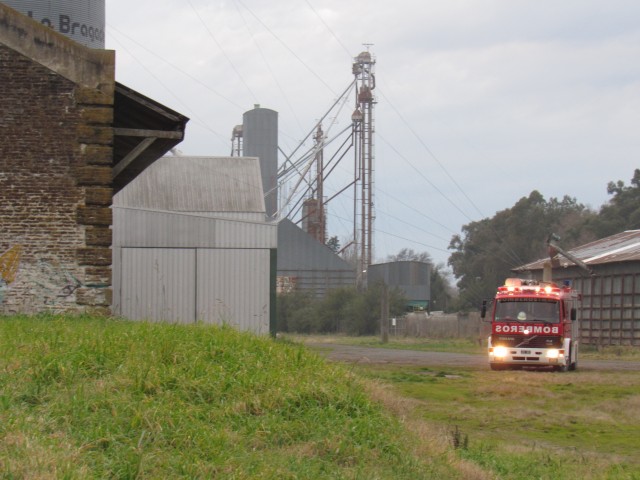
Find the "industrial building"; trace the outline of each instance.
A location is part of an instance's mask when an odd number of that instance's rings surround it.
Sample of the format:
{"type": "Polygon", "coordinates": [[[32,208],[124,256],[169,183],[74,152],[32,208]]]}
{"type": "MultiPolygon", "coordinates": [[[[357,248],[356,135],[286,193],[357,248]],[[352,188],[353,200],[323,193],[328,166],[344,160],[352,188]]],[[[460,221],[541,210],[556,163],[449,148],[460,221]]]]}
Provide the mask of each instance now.
{"type": "MultiPolygon", "coordinates": [[[[354,286],[356,281],[355,268],[326,246],[323,241],[289,219],[283,218],[277,221],[277,292],[283,293],[295,290],[309,292],[321,298],[331,289],[346,286],[354,286]]],[[[256,105],[251,109],[243,114],[243,124],[234,127],[232,137],[232,152],[236,155],[256,156],[260,159],[262,184],[265,194],[265,210],[268,219],[275,219],[278,215],[279,204],[278,197],[278,115],[275,111],[256,105]]],[[[303,227],[310,225],[308,219],[302,218],[303,227]]]]}
{"type": "Polygon", "coordinates": [[[20,2],[22,13],[0,3],[0,93],[2,101],[0,156],[0,213],[4,221],[0,236],[0,313],[85,312],[156,321],[224,323],[257,333],[268,333],[274,326],[276,224],[266,224],[260,166],[256,158],[161,158],[182,141],[188,118],[115,81],[115,52],[104,50],[90,39],[84,45],[60,33],[60,19],[71,18],[95,32],[104,27],[104,2],[20,2]],[[83,18],[87,12],[96,12],[96,18],[83,18]]]}
{"type": "MultiPolygon", "coordinates": [[[[243,115],[243,124],[233,130],[237,157],[206,160],[190,157],[158,163],[157,169],[149,169],[184,139],[187,117],[115,81],[115,52],[104,50],[105,0],[73,1],[33,0],[0,2],[0,95],[3,100],[0,190],[3,229],[0,233],[0,313],[87,312],[155,320],[227,322],[259,333],[274,329],[273,290],[287,283],[323,296],[328,289],[357,283],[355,269],[326,246],[321,165],[312,198],[305,198],[302,229],[286,219],[277,224],[268,222],[284,218],[279,208],[278,112],[257,106],[243,115]],[[190,189],[162,183],[156,175],[171,169],[172,180],[188,174],[208,178],[215,197],[193,197],[190,189]],[[230,197],[220,197],[226,173],[236,178],[249,175],[230,197]],[[156,181],[155,198],[146,197],[140,192],[149,192],[149,179],[156,181]],[[263,200],[259,206],[245,207],[258,196],[263,200]],[[181,304],[190,294],[194,302],[181,304]],[[170,197],[178,190],[183,197],[170,197]],[[215,290],[225,283],[226,291],[215,290]]],[[[360,265],[369,265],[372,250],[373,88],[373,58],[365,51],[354,64],[357,105],[352,119],[357,155],[353,186],[355,196],[362,205],[358,235],[354,234],[360,265]]]]}
{"type": "Polygon", "coordinates": [[[186,323],[199,322],[226,325],[260,334],[275,332],[275,305],[276,225],[265,222],[265,210],[258,159],[246,157],[164,157],[149,167],[114,197],[113,209],[114,213],[113,267],[114,313],[127,318],[186,323]]]}
{"type": "Polygon", "coordinates": [[[303,291],[309,292],[318,297],[322,297],[331,289],[350,286],[354,286],[356,281],[354,267],[321,243],[287,219],[282,219],[278,224],[278,253],[277,272],[278,292],[303,291]]]}
{"type": "Polygon", "coordinates": [[[398,289],[407,299],[406,309],[410,311],[427,311],[430,307],[431,292],[430,279],[430,272],[431,266],[427,263],[416,261],[397,261],[370,265],[366,273],[367,277],[367,284],[372,286],[380,282],[384,283],[391,289],[398,289]]]}
{"type": "Polygon", "coordinates": [[[541,280],[545,263],[552,261],[554,265],[552,272],[554,281],[562,282],[567,281],[582,295],[578,315],[580,323],[580,339],[583,344],[598,345],[629,345],[640,346],[640,230],[629,230],[571,249],[568,253],[581,263],[585,264],[588,271],[561,255],[554,256],[553,259],[541,259],[514,269],[518,273],[529,273],[533,279],[541,280]]]}
{"type": "MultiPolygon", "coordinates": [[[[0,313],[77,312],[110,313],[112,298],[111,282],[112,196],[155,160],[182,141],[187,118],[115,81],[115,52],[80,44],[57,31],[51,19],[63,20],[88,12],[85,2],[25,2],[15,6],[29,10],[22,13],[0,2],[0,97],[2,101],[0,156],[0,215],[3,219],[0,240],[0,313]],[[35,18],[43,13],[35,7],[48,3],[47,17],[35,18]]],[[[93,26],[92,33],[104,23],[104,2],[93,2],[96,19],[76,23],[93,26]]]]}

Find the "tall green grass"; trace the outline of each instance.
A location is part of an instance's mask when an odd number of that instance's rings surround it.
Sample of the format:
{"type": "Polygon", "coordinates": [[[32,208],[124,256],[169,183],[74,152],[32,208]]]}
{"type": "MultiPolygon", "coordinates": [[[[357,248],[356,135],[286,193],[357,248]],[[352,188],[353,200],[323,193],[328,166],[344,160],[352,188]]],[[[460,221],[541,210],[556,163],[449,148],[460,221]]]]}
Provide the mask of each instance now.
{"type": "Polygon", "coordinates": [[[75,479],[98,478],[226,478],[230,479],[343,478],[381,479],[452,478],[457,476],[447,464],[420,458],[413,453],[417,447],[400,423],[368,398],[359,379],[340,366],[329,364],[302,346],[211,326],[158,324],[85,317],[14,317],[0,318],[0,477],[7,479],[62,478],[75,479]]]}
{"type": "Polygon", "coordinates": [[[407,416],[448,430],[451,443],[460,458],[474,463],[497,478],[507,480],[549,479],[578,480],[640,480],[640,390],[640,372],[630,370],[602,372],[581,370],[563,373],[526,371],[496,372],[487,369],[457,368],[432,369],[412,366],[369,366],[358,366],[360,374],[393,385],[395,394],[414,401],[415,408],[407,416]]]}

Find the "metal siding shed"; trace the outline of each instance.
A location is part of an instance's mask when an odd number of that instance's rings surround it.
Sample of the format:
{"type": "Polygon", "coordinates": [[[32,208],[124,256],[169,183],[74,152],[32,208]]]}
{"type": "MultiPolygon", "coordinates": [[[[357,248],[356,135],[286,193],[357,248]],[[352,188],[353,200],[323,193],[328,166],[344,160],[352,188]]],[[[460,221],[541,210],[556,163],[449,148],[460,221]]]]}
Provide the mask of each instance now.
{"type": "Polygon", "coordinates": [[[197,214],[148,210],[136,208],[113,207],[114,228],[113,237],[114,247],[123,246],[133,247],[220,248],[277,248],[277,229],[275,224],[211,217],[197,214]]]}
{"type": "MultiPolygon", "coordinates": [[[[640,346],[640,230],[629,230],[570,249],[569,253],[593,269],[590,275],[571,261],[559,255],[554,260],[559,266],[553,268],[552,274],[554,281],[569,281],[581,295],[581,300],[578,310],[581,343],[596,345],[623,345],[640,346]]],[[[521,266],[512,270],[519,275],[525,273],[535,279],[542,279],[544,264],[551,259],[544,258],[521,266]]]]}
{"type": "MultiPolygon", "coordinates": [[[[640,230],[629,230],[579,246],[569,251],[574,256],[585,263],[590,266],[616,262],[640,261],[640,230]]],[[[518,267],[513,271],[525,271],[542,269],[545,262],[549,260],[547,257],[518,267]]],[[[574,263],[558,254],[558,259],[562,267],[574,266],[574,263]]]]}
{"type": "Polygon", "coordinates": [[[410,301],[430,301],[430,265],[424,262],[410,261],[399,261],[370,265],[367,274],[367,282],[370,286],[379,281],[383,281],[390,287],[399,289],[407,296],[410,301]]]}
{"type": "Polygon", "coordinates": [[[323,296],[330,289],[355,285],[355,268],[336,254],[330,249],[305,232],[288,219],[283,219],[278,224],[278,247],[277,274],[280,279],[295,283],[298,290],[312,291],[319,296],[323,296]]]}
{"type": "Polygon", "coordinates": [[[150,167],[115,196],[113,210],[113,226],[114,312],[129,318],[181,322],[225,323],[241,329],[263,334],[269,333],[272,320],[271,292],[275,279],[272,272],[272,252],[277,248],[277,226],[265,222],[264,208],[258,162],[256,158],[166,157],[150,167]]]}

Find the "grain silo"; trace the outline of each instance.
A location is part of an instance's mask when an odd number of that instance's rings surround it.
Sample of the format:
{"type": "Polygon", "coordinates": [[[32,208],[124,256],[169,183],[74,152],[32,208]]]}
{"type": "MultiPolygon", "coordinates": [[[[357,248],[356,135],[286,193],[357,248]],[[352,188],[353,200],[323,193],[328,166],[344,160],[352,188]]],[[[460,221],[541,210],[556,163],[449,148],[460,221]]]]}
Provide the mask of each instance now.
{"type": "Polygon", "coordinates": [[[83,45],[93,48],[104,49],[105,45],[105,0],[1,0],[4,4],[24,14],[83,45]]]}
{"type": "Polygon", "coordinates": [[[425,262],[413,261],[395,261],[393,262],[383,263],[370,265],[367,272],[367,283],[371,286],[378,282],[383,282],[391,288],[399,289],[407,298],[407,309],[421,311],[430,309],[431,297],[431,283],[430,279],[431,271],[431,265],[425,262]]]}
{"type": "Polygon", "coordinates": [[[274,110],[263,108],[256,104],[253,109],[244,113],[243,118],[243,155],[247,157],[259,157],[265,200],[266,216],[273,218],[278,209],[277,200],[278,195],[277,184],[278,125],[278,113],[274,110]]]}

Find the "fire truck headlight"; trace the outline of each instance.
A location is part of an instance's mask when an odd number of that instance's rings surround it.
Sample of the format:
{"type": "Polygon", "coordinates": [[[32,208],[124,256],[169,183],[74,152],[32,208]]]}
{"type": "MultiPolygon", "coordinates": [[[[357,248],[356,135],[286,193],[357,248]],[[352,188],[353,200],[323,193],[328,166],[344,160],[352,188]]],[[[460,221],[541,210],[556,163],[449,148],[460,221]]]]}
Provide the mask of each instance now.
{"type": "Polygon", "coordinates": [[[495,357],[499,358],[503,358],[507,356],[508,350],[506,347],[502,346],[497,346],[493,348],[493,353],[495,357]]]}
{"type": "Polygon", "coordinates": [[[549,349],[546,354],[547,358],[553,359],[557,359],[559,356],[559,350],[557,349],[549,349]]]}

